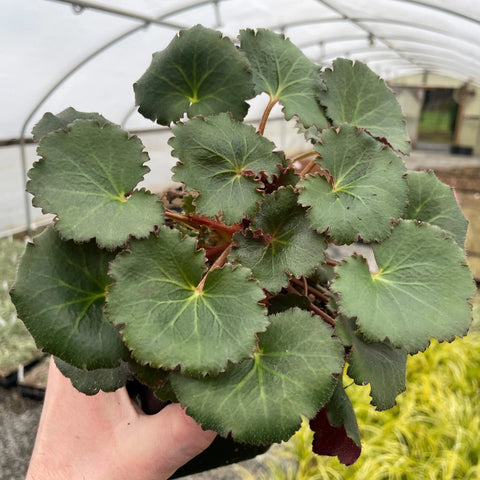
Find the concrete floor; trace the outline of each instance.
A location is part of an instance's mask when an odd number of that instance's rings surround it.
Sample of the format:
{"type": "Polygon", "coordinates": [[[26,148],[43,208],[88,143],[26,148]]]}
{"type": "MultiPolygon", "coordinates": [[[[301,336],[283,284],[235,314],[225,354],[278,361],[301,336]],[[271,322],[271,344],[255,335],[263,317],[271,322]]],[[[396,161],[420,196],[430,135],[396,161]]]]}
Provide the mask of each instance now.
{"type": "Polygon", "coordinates": [[[20,394],[19,389],[14,387],[9,389],[0,389],[0,480],[22,480],[25,476],[34,442],[42,406],[42,402],[23,398],[20,394]]]}
{"type": "Polygon", "coordinates": [[[407,168],[411,170],[428,169],[447,169],[455,167],[480,167],[480,156],[453,155],[447,152],[424,149],[420,150],[413,150],[411,154],[405,159],[407,168]]]}

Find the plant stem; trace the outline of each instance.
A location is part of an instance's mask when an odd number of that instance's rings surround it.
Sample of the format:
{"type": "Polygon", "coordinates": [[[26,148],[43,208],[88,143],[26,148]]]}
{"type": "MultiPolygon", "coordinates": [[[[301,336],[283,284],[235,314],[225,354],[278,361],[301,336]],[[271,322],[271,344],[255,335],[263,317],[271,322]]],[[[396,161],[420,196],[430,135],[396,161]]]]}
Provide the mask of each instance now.
{"type": "Polygon", "coordinates": [[[317,289],[299,280],[292,276],[291,281],[291,282],[299,286],[304,288],[306,296],[309,293],[313,294],[316,297],[320,300],[324,302],[328,302],[329,301],[329,297],[325,294],[317,289]]]}
{"type": "Polygon", "coordinates": [[[215,230],[225,232],[231,235],[240,231],[241,230],[241,226],[237,224],[227,225],[221,222],[216,221],[204,216],[183,215],[168,209],[165,209],[165,216],[170,219],[187,225],[191,227],[194,226],[199,226],[203,225],[215,230]]]}
{"type": "Polygon", "coordinates": [[[302,275],[303,285],[304,291],[307,292],[308,292],[308,281],[306,276],[304,275],[302,275]]]}
{"type": "Polygon", "coordinates": [[[228,245],[211,266],[200,282],[195,289],[198,293],[202,293],[207,278],[209,274],[215,269],[223,266],[224,265],[231,250],[233,242],[228,245]]]}
{"type": "Polygon", "coordinates": [[[333,318],[318,307],[313,304],[310,304],[310,309],[315,313],[319,315],[324,321],[332,326],[335,326],[336,322],[333,318]]]}
{"type": "Polygon", "coordinates": [[[300,174],[300,175],[303,179],[313,168],[316,164],[316,158],[312,158],[308,163],[303,169],[300,174]]]}
{"type": "Polygon", "coordinates": [[[336,266],[340,265],[340,263],[342,262],[327,258],[325,262],[326,265],[332,266],[336,266]]]}
{"type": "Polygon", "coordinates": [[[299,296],[306,296],[304,295],[303,295],[291,285],[288,285],[286,288],[289,293],[295,294],[299,296]]]}
{"type": "Polygon", "coordinates": [[[317,156],[319,155],[318,152],[314,151],[310,151],[299,155],[291,160],[292,163],[300,161],[308,158],[314,155],[317,156]]]}
{"type": "MultiPolygon", "coordinates": [[[[310,310],[321,317],[324,321],[334,327],[336,323],[334,318],[333,318],[325,312],[311,302],[310,303],[310,310]]],[[[287,290],[291,293],[292,293],[296,294],[300,296],[307,296],[305,295],[301,295],[301,293],[296,290],[292,285],[288,285],[287,290]]]]}
{"type": "Polygon", "coordinates": [[[263,135],[266,126],[267,120],[274,106],[278,101],[279,100],[273,100],[270,98],[262,117],[260,124],[258,128],[258,132],[263,135]]]}

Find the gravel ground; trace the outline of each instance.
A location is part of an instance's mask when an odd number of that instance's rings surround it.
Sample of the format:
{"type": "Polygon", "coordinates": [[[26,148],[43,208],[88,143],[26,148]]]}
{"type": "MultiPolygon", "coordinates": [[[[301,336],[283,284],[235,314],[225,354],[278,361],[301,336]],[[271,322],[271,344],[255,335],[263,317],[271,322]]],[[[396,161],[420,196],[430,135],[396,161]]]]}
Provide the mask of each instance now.
{"type": "Polygon", "coordinates": [[[42,403],[36,400],[26,399],[21,396],[19,388],[13,387],[13,388],[0,390],[0,480],[22,480],[25,476],[34,442],[37,428],[42,406],[42,403]]]}

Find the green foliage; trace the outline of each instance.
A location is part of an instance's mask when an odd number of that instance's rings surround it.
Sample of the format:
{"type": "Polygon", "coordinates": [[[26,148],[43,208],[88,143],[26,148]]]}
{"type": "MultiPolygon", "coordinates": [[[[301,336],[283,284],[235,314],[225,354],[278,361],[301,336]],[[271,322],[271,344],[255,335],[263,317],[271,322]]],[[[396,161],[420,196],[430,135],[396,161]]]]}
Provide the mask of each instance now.
{"type": "Polygon", "coordinates": [[[396,150],[406,153],[410,152],[410,147],[400,106],[391,90],[385,88],[381,79],[364,64],[360,62],[353,63],[349,60],[343,59],[336,59],[333,64],[333,69],[327,69],[323,76],[327,88],[319,92],[320,101],[326,108],[328,117],[333,120],[334,125],[339,125],[345,123],[353,125],[366,130],[373,136],[386,141],[396,150]]]}
{"type": "Polygon", "coordinates": [[[163,125],[168,125],[172,122],[177,122],[186,112],[190,118],[199,115],[210,115],[228,111],[237,119],[242,120],[248,110],[248,105],[245,101],[253,96],[253,84],[248,69],[248,65],[243,56],[230,41],[219,33],[198,25],[188,30],[180,32],[165,50],[154,54],[151,65],[134,86],[137,104],[142,115],[163,125]]]}
{"type": "Polygon", "coordinates": [[[197,379],[176,374],[171,381],[180,401],[188,406],[188,410],[205,428],[214,429],[225,435],[231,431],[238,441],[254,444],[264,444],[287,439],[297,430],[301,422],[298,411],[311,418],[328,400],[336,385],[333,374],[340,375],[343,363],[343,346],[332,335],[331,327],[318,321],[307,312],[295,309],[280,313],[272,319],[272,323],[266,332],[259,334],[259,342],[252,359],[247,359],[215,377],[197,379]],[[257,427],[252,429],[252,423],[257,427]]]}
{"type": "Polygon", "coordinates": [[[252,226],[246,234],[238,234],[234,237],[238,245],[233,252],[233,257],[238,259],[244,265],[250,268],[255,276],[267,290],[277,291],[288,284],[289,274],[297,276],[310,275],[315,267],[321,265],[325,258],[324,252],[326,245],[326,240],[311,230],[305,216],[305,210],[299,205],[297,196],[292,189],[279,188],[275,193],[266,195],[260,210],[253,218],[252,226]]]}
{"type": "Polygon", "coordinates": [[[403,217],[407,219],[412,219],[433,224],[438,226],[448,233],[457,243],[462,249],[465,244],[468,223],[462,213],[454,195],[453,189],[439,181],[435,176],[433,172],[409,172],[407,178],[409,188],[408,201],[403,217]]]}
{"type": "Polygon", "coordinates": [[[79,368],[105,368],[117,366],[125,352],[118,330],[105,318],[103,309],[107,285],[111,282],[107,274],[109,263],[115,258],[115,253],[97,248],[94,242],[76,244],[72,241],[62,241],[58,235],[51,227],[36,237],[35,243],[28,244],[19,266],[17,280],[11,291],[11,297],[16,307],[18,315],[23,321],[34,337],[38,346],[79,368]],[[23,295],[27,290],[31,295],[23,295]]]}
{"type": "Polygon", "coordinates": [[[270,97],[272,103],[279,101],[284,107],[284,113],[287,120],[296,115],[305,127],[314,125],[318,130],[327,127],[326,117],[317,100],[322,84],[319,74],[319,67],[310,61],[299,49],[283,36],[267,30],[260,29],[256,32],[248,29],[240,33],[241,48],[247,56],[252,70],[256,93],[266,92],[270,97]]]}
{"type": "Polygon", "coordinates": [[[11,237],[0,239],[0,375],[5,376],[16,370],[19,364],[23,364],[28,362],[36,356],[38,352],[36,347],[35,342],[23,323],[17,318],[14,307],[9,296],[9,291],[15,279],[18,262],[25,248],[25,244],[22,240],[18,240],[11,237]]]}
{"type": "Polygon", "coordinates": [[[149,170],[143,163],[148,160],[148,156],[143,150],[143,146],[137,137],[130,137],[117,126],[109,123],[103,125],[96,120],[79,119],[68,125],[68,130],[60,129],[52,132],[42,138],[37,153],[42,157],[29,172],[30,180],[27,185],[28,190],[34,195],[34,205],[42,208],[44,212],[54,213],[59,216],[55,226],[63,238],[82,242],[95,238],[100,247],[114,248],[125,243],[129,236],[146,237],[163,218],[163,209],[156,196],[144,190],[134,191],[135,187],[149,170]]]}
{"type": "Polygon", "coordinates": [[[301,189],[300,202],[305,206],[310,206],[308,218],[313,228],[320,232],[327,231],[335,242],[341,244],[354,242],[360,236],[365,242],[382,241],[388,236],[392,228],[391,218],[399,218],[405,205],[407,193],[407,187],[404,179],[405,167],[402,161],[392,150],[383,148],[382,144],[363,131],[358,131],[355,126],[345,125],[338,130],[328,129],[322,136],[322,145],[317,145],[315,149],[322,155],[318,160],[323,170],[329,171],[329,178],[319,175],[306,177],[298,184],[301,189]]]}
{"type": "Polygon", "coordinates": [[[392,234],[385,242],[372,246],[379,270],[373,274],[369,271],[364,259],[360,257],[350,257],[337,267],[338,276],[333,282],[332,288],[341,295],[340,310],[345,315],[357,318],[358,327],[369,341],[382,342],[389,339],[395,347],[404,348],[411,354],[426,349],[432,337],[442,340],[453,340],[456,335],[465,335],[471,322],[470,309],[467,299],[474,296],[475,290],[468,267],[463,262],[463,253],[453,241],[439,228],[429,224],[417,224],[410,220],[401,220],[394,229],[392,234]]]}
{"type": "Polygon", "coordinates": [[[254,128],[231,119],[228,114],[223,114],[205,119],[198,117],[186,123],[175,126],[173,130],[174,136],[169,143],[173,148],[172,154],[181,160],[174,168],[174,180],[184,183],[187,189],[201,192],[195,201],[198,212],[212,216],[221,214],[224,221],[228,224],[241,221],[244,215],[252,215],[258,208],[257,202],[262,201],[262,194],[259,190],[262,186],[259,177],[260,172],[269,176],[278,172],[279,157],[273,152],[275,145],[264,137],[255,132],[254,128]]]}
{"type": "Polygon", "coordinates": [[[376,406],[378,410],[385,410],[391,408],[395,405],[397,396],[405,390],[405,371],[407,359],[407,351],[402,348],[394,348],[389,341],[372,344],[366,341],[360,332],[356,332],[354,319],[340,316],[337,320],[335,332],[344,343],[352,345],[352,352],[348,361],[349,365],[347,372],[357,385],[363,385],[370,384],[371,390],[372,404],[376,406]]]}
{"type": "Polygon", "coordinates": [[[119,388],[131,377],[153,388],[159,397],[178,400],[202,426],[251,444],[267,444],[287,439],[299,427],[303,415],[317,425],[314,448],[352,464],[360,453],[360,437],[348,393],[339,382],[345,363],[356,384],[370,384],[371,403],[381,410],[392,407],[405,387],[405,357],[426,348],[432,337],[445,342],[465,334],[470,323],[473,282],[464,257],[465,222],[452,195],[430,174],[408,174],[398,152],[408,152],[405,124],[392,91],[365,65],[340,59],[323,72],[284,36],[265,30],[240,32],[238,44],[214,31],[198,26],[180,33],[164,51],[155,54],[151,65],[134,87],[140,113],[171,128],[172,155],[178,159],[172,178],[184,184],[186,193],[182,212],[167,209],[154,194],[136,188],[148,170],[148,156],[139,140],[97,114],[68,109],[56,115],[46,114],[34,130],[41,159],[32,166],[27,187],[42,211],[56,214],[54,226],[35,238],[22,259],[12,297],[19,314],[40,347],[58,357],[58,363],[77,388],[88,394],[119,388]],[[298,129],[305,133],[305,154],[291,159],[263,135],[270,112],[278,101],[287,120],[296,117],[298,129]],[[355,255],[340,262],[327,257],[329,244],[350,244],[359,240],[371,246],[379,271],[370,270],[363,258],[355,255]],[[258,128],[243,123],[250,98],[265,91],[270,98],[258,128]],[[335,433],[335,445],[331,444],[327,430],[335,433]]]}
{"type": "Polygon", "coordinates": [[[141,363],[164,368],[175,369],[178,365],[182,371],[198,375],[213,374],[225,369],[228,361],[238,362],[250,355],[255,346],[255,333],[264,330],[267,324],[265,310],[257,302],[263,298],[263,292],[255,282],[248,278],[250,272],[246,268],[229,265],[211,272],[203,285],[199,288],[204,269],[205,256],[197,250],[195,240],[190,237],[181,238],[180,233],[162,226],[158,235],[142,242],[131,242],[130,251],[119,256],[115,261],[110,272],[115,282],[108,295],[107,313],[112,322],[120,326],[125,343],[141,363]]]}
{"type": "Polygon", "coordinates": [[[101,390],[107,392],[112,392],[125,385],[126,381],[132,378],[132,373],[127,364],[123,363],[116,367],[112,368],[100,368],[92,370],[85,370],[74,366],[64,361],[59,358],[55,358],[55,362],[60,371],[71,380],[73,386],[80,391],[88,395],[94,395],[101,390]]]}
{"type": "MultiPolygon", "coordinates": [[[[363,453],[354,466],[346,467],[335,458],[319,457],[312,452],[311,446],[313,435],[306,422],[288,443],[271,450],[265,459],[268,470],[263,474],[255,475],[255,480],[414,480],[422,479],[441,480],[476,480],[480,474],[478,433],[480,426],[480,404],[477,399],[480,386],[480,336],[478,332],[473,332],[465,338],[450,344],[433,343],[427,351],[409,358],[407,365],[407,391],[399,397],[397,406],[386,412],[375,411],[369,403],[370,399],[365,388],[352,384],[347,376],[345,382],[357,416],[363,444],[363,453]]],[[[245,471],[245,478],[253,478],[245,471]]]]}

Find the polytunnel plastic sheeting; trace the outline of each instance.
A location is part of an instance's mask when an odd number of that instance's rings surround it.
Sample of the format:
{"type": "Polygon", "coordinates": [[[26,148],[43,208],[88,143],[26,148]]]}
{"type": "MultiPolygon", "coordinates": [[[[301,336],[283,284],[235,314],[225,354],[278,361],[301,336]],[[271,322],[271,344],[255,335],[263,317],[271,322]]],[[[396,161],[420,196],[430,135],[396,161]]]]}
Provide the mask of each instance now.
{"type": "Polygon", "coordinates": [[[1,111],[0,122],[0,142],[31,135],[31,129],[45,111],[58,112],[69,106],[85,111],[98,111],[114,122],[123,123],[130,130],[155,127],[135,112],[132,85],[149,65],[152,53],[165,47],[178,30],[200,23],[235,37],[240,29],[264,27],[283,32],[315,62],[328,66],[338,56],[361,60],[387,80],[412,73],[433,72],[456,78],[464,82],[480,83],[480,2],[476,0],[296,0],[213,0],[94,0],[90,1],[44,0],[0,0],[0,57],[2,64],[0,72],[1,111]]]}

